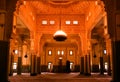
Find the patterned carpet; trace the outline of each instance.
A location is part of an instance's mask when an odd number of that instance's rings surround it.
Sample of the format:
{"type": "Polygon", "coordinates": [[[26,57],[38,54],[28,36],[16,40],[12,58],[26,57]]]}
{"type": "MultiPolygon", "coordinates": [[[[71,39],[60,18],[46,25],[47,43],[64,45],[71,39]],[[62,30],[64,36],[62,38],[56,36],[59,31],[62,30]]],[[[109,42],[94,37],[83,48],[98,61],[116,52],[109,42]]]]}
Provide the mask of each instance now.
{"type": "Polygon", "coordinates": [[[68,73],[70,74],[63,73],[65,74],[61,73],[60,74],[54,73],[42,73],[42,74],[35,76],[31,76],[28,74],[17,75],[11,76],[9,78],[10,82],[110,82],[111,81],[111,77],[107,75],[104,75],[94,74],[90,76],[79,75],[79,73],[68,73]]]}

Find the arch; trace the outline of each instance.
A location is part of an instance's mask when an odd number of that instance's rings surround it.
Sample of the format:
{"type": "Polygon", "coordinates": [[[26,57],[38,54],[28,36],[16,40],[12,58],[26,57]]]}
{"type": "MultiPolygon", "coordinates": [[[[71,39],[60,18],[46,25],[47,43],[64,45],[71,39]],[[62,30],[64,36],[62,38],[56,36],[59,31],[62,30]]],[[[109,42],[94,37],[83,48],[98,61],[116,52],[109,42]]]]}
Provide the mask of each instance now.
{"type": "MultiPolygon", "coordinates": [[[[75,54],[76,59],[77,57],[76,62],[74,59],[74,65],[75,63],[76,67],[74,71],[77,70],[75,71],[80,71],[78,70],[79,68],[79,59],[82,52],[81,47],[81,41],[79,36],[77,35],[68,35],[68,39],[66,41],[62,42],[58,42],[54,40],[53,41],[53,36],[49,34],[48,34],[48,35],[44,34],[41,36],[40,43],[40,47],[42,50],[41,55],[41,62],[42,60],[46,65],[47,61],[46,60],[48,59],[45,59],[45,57],[48,58],[45,56],[48,52],[47,52],[49,49],[54,51],[53,54],[54,54],[58,53],[55,51],[58,49],[63,50],[61,49],[65,50],[65,54],[68,55],[69,54],[69,50],[73,49],[74,50],[76,51],[74,52],[75,54]],[[43,58],[44,55],[44,62],[43,59],[42,58],[43,58]],[[72,40],[69,39],[72,38],[72,40]],[[47,36],[49,35],[49,37],[47,36]]],[[[42,64],[43,69],[44,68],[46,67],[47,69],[47,66],[44,67],[42,64]]],[[[66,59],[65,60],[68,60],[64,57],[66,57],[68,56],[63,57],[66,59]]],[[[62,61],[64,62],[66,61],[62,61]]]]}

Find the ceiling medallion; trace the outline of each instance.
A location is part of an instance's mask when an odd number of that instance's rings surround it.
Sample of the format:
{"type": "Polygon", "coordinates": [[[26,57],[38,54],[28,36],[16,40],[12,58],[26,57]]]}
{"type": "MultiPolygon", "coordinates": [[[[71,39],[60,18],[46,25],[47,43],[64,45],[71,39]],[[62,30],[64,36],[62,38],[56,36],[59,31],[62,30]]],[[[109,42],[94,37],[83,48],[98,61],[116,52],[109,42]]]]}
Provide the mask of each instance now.
{"type": "Polygon", "coordinates": [[[50,0],[48,1],[52,4],[56,4],[61,5],[70,4],[74,2],[76,0],[50,0]]]}

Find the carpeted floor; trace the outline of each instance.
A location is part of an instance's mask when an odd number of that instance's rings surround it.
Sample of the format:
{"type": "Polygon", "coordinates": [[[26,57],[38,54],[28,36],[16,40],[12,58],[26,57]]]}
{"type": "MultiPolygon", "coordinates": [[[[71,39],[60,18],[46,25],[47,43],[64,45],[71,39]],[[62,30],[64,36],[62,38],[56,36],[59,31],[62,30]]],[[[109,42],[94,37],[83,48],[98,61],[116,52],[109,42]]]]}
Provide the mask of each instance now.
{"type": "Polygon", "coordinates": [[[111,80],[111,76],[105,75],[93,74],[90,76],[81,75],[78,73],[68,73],[70,74],[64,73],[42,73],[42,74],[35,76],[31,76],[28,74],[17,75],[9,76],[9,78],[10,82],[110,82],[111,80]]]}

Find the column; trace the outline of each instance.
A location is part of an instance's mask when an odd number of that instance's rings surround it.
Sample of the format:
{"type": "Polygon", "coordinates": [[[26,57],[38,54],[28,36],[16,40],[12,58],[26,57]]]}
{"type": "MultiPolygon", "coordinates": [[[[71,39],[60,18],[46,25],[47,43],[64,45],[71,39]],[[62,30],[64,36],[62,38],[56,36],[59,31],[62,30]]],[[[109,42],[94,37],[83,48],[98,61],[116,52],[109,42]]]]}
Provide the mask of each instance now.
{"type": "Polygon", "coordinates": [[[41,58],[39,57],[37,57],[37,73],[40,74],[41,74],[41,66],[40,68],[41,58]]]}
{"type": "Polygon", "coordinates": [[[104,69],[103,62],[103,58],[104,57],[100,56],[100,74],[104,74],[104,69]]]}
{"type": "Polygon", "coordinates": [[[103,43],[101,39],[99,43],[99,48],[100,60],[100,74],[104,75],[102,74],[104,74],[104,67],[103,62],[104,64],[103,59],[103,45],[102,47],[103,43]]]}
{"type": "Polygon", "coordinates": [[[84,70],[84,74],[87,76],[91,75],[90,66],[90,55],[88,54],[84,56],[85,61],[84,65],[85,64],[84,68],[85,66],[84,70]]]}
{"type": "Polygon", "coordinates": [[[111,39],[112,49],[112,82],[120,82],[120,76],[119,78],[120,74],[120,4],[119,6],[120,2],[119,0],[103,0],[105,4],[106,12],[107,10],[108,22],[108,31],[110,35],[111,39]]]}
{"type": "Polygon", "coordinates": [[[17,70],[17,74],[20,75],[21,75],[22,69],[22,45],[19,45],[19,46],[18,59],[17,70]]]}
{"type": "Polygon", "coordinates": [[[84,56],[81,56],[80,59],[80,74],[84,74],[84,56]]]}
{"type": "Polygon", "coordinates": [[[36,43],[35,41],[36,45],[36,50],[37,54],[36,52],[37,58],[37,74],[41,74],[41,65],[40,67],[41,63],[40,52],[41,54],[40,47],[40,42],[41,34],[38,34],[37,32],[36,37],[36,43]]]}
{"type": "Polygon", "coordinates": [[[33,52],[31,55],[31,71],[30,75],[32,76],[36,76],[37,75],[36,66],[36,56],[33,52]]]}
{"type": "Polygon", "coordinates": [[[0,41],[0,59],[1,57],[0,62],[0,82],[8,82],[8,71],[9,59],[9,55],[10,41],[10,37],[12,29],[12,26],[13,22],[12,24],[13,20],[13,12],[15,11],[16,1],[18,0],[10,0],[8,1],[4,0],[0,0],[0,11],[1,9],[0,14],[2,10],[5,14],[5,20],[3,25],[2,25],[4,29],[4,32],[1,34],[0,32],[0,35],[4,35],[3,36],[2,40],[1,38],[0,41]]]}
{"type": "Polygon", "coordinates": [[[8,69],[9,55],[9,43],[6,41],[0,41],[0,59],[1,57],[0,62],[0,71],[1,69],[0,74],[0,79],[1,77],[0,81],[3,82],[8,82],[8,69]]]}
{"type": "Polygon", "coordinates": [[[36,76],[37,74],[37,54],[35,50],[35,45],[36,47],[35,42],[35,33],[34,32],[30,32],[31,44],[31,71],[30,75],[32,76],[36,76]]]}
{"type": "Polygon", "coordinates": [[[104,35],[106,42],[106,51],[107,51],[106,53],[108,60],[107,64],[108,62],[108,67],[107,74],[110,75],[111,75],[111,53],[112,55],[111,48],[112,50],[111,45],[111,41],[109,33],[108,35],[108,31],[107,18],[107,13],[105,13],[104,20],[104,35]]]}
{"type": "Polygon", "coordinates": [[[111,75],[111,60],[110,62],[111,58],[110,60],[110,54],[108,54],[108,72],[107,70],[108,75],[112,76],[111,75]]]}
{"type": "Polygon", "coordinates": [[[107,74],[111,76],[111,69],[112,71],[111,66],[111,53],[112,55],[111,48],[112,50],[111,45],[111,39],[107,38],[109,39],[106,39],[106,47],[108,60],[108,67],[107,74]]]}
{"type": "Polygon", "coordinates": [[[9,76],[12,76],[13,74],[13,64],[14,56],[12,52],[11,51],[9,58],[10,59],[9,62],[9,76]]]}
{"type": "Polygon", "coordinates": [[[90,60],[90,54],[91,44],[90,39],[87,38],[86,44],[85,47],[86,45],[85,50],[85,51],[84,55],[85,53],[84,58],[84,74],[87,76],[91,75],[90,60]]]}

